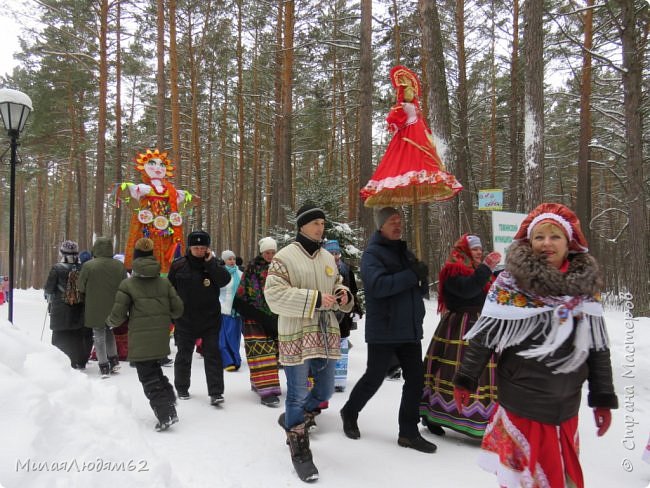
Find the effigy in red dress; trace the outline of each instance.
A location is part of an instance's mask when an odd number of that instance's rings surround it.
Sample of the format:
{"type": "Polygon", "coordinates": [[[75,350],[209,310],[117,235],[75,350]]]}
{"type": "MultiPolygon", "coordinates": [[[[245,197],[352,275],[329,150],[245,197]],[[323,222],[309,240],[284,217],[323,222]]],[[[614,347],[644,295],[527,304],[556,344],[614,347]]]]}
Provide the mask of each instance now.
{"type": "Polygon", "coordinates": [[[184,214],[191,205],[194,197],[191,193],[176,188],[168,178],[173,175],[173,167],[165,152],[161,153],[158,149],[152,150],[148,149],[143,153],[139,153],[136,158],[136,168],[142,175],[142,183],[137,184],[129,182],[117,183],[114,191],[117,206],[124,198],[132,209],[124,263],[127,269],[131,270],[135,242],[143,236],[154,240],[154,256],[161,266],[161,273],[166,275],[173,260],[184,253],[183,220],[184,214]]]}
{"type": "Polygon", "coordinates": [[[436,150],[431,133],[424,120],[419,107],[420,85],[417,76],[406,67],[399,65],[391,69],[390,76],[392,84],[397,93],[397,104],[392,107],[386,119],[389,130],[394,134],[384,155],[371,179],[359,192],[366,207],[374,207],[401,204],[410,204],[448,200],[462,190],[463,186],[456,180],[455,176],[445,171],[444,166],[436,150]]]}

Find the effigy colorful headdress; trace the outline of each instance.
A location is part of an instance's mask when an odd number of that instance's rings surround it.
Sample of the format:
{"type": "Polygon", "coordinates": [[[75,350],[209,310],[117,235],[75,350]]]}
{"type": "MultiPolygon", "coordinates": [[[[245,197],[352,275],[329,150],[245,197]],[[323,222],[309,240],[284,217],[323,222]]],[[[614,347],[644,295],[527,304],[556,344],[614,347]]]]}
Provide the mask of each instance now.
{"type": "Polygon", "coordinates": [[[419,80],[417,76],[414,72],[402,65],[396,65],[390,71],[390,79],[393,86],[398,92],[398,94],[408,88],[412,89],[416,98],[419,98],[421,94],[421,90],[419,80]]]}
{"type": "Polygon", "coordinates": [[[169,177],[173,176],[173,171],[175,168],[171,165],[171,161],[167,157],[168,152],[161,153],[157,148],[152,151],[147,148],[145,153],[138,153],[136,160],[136,169],[141,172],[144,172],[144,168],[145,164],[152,159],[159,159],[166,167],[166,176],[169,177]]]}

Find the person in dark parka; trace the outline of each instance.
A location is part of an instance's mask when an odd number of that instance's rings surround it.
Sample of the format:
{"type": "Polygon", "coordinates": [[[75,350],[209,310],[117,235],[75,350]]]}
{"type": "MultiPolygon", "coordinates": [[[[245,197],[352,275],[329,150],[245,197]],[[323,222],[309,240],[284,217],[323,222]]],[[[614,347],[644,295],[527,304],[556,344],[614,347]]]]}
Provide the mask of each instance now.
{"type": "Polygon", "coordinates": [[[70,360],[72,368],[79,369],[85,369],[92,345],[92,332],[83,326],[84,322],[84,303],[70,305],[64,302],[64,295],[70,273],[74,270],[78,272],[81,267],[79,259],[77,242],[66,240],[60,246],[61,261],[55,264],[51,269],[44,287],[45,296],[48,301],[48,311],[50,315],[50,327],[52,331],[52,344],[66,354],[70,360]]]}
{"type": "Polygon", "coordinates": [[[188,236],[188,245],[186,255],[174,261],[167,276],[184,303],[184,314],[175,321],[174,335],[177,351],[174,366],[174,385],[180,399],[189,399],[189,393],[192,356],[197,338],[202,338],[202,344],[207,385],[211,404],[216,406],[223,402],[224,383],[222,363],[219,348],[219,340],[221,320],[219,296],[221,287],[225,286],[230,280],[230,275],[226,269],[218,264],[209,247],[211,238],[206,231],[192,231],[188,236]]]}
{"type": "Polygon", "coordinates": [[[113,258],[113,244],[111,239],[107,237],[97,237],[93,245],[92,252],[93,258],[82,265],[78,285],[80,291],[84,294],[85,312],[84,326],[93,329],[94,344],[102,378],[108,378],[111,373],[116,373],[119,369],[119,360],[114,335],[110,328],[106,325],[106,321],[111,311],[119,284],[127,276],[123,263],[113,258]]]}
{"type": "Polygon", "coordinates": [[[165,430],[178,419],[174,405],[176,400],[172,386],[162,371],[161,360],[170,353],[169,342],[169,326],[172,320],[180,316],[183,311],[183,303],[168,279],[160,277],[160,265],[153,256],[153,240],[146,238],[140,238],[135,245],[132,277],[122,281],[116,294],[115,301],[108,322],[111,327],[120,326],[128,317],[129,322],[128,339],[128,358],[135,366],[145,394],[158,420],[156,431],[165,430]]]}
{"type": "Polygon", "coordinates": [[[401,214],[393,207],[384,207],[374,216],[378,230],[371,236],[369,244],[362,256],[361,275],[365,290],[366,306],[365,338],[368,346],[367,370],[354,387],[348,400],[340,412],[346,436],[353,439],[361,438],[357,422],[359,413],[380,387],[394,355],[399,361],[405,379],[398,418],[399,428],[398,445],[429,453],[435,452],[436,446],[423,438],[419,432],[419,403],[424,381],[421,341],[423,334],[423,321],[425,313],[423,297],[428,291],[428,268],[409,251],[405,241],[401,240],[402,232],[401,214]]]}

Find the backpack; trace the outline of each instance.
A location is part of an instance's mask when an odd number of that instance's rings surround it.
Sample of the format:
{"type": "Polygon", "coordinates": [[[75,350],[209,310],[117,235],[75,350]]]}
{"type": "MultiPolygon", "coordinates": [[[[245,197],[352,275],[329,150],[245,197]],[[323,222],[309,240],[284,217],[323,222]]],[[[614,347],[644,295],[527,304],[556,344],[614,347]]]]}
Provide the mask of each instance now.
{"type": "Polygon", "coordinates": [[[62,297],[63,302],[69,305],[75,305],[79,304],[83,302],[83,294],[79,291],[78,284],[80,269],[77,265],[73,265],[72,269],[68,272],[67,279],[65,289],[63,290],[62,297]]]}

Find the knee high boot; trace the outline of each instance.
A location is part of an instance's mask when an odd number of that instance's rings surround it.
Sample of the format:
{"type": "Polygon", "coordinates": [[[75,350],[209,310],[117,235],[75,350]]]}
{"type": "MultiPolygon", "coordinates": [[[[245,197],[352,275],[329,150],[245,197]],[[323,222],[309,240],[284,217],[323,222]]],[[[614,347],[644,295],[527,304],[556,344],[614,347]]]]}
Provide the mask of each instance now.
{"type": "Polygon", "coordinates": [[[309,443],[309,435],[304,422],[293,427],[287,431],[287,439],[290,449],[292,461],[295,470],[301,480],[307,482],[316,481],[318,478],[318,471],[313,461],[309,443]]]}

